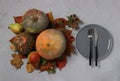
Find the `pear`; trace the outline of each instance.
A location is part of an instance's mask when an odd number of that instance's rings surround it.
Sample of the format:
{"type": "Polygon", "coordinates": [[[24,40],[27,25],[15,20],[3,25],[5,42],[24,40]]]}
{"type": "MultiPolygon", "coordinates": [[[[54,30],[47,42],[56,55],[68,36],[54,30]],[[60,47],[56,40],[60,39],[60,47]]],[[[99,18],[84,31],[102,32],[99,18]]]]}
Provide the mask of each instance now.
{"type": "Polygon", "coordinates": [[[12,32],[16,34],[18,34],[22,32],[23,32],[23,28],[21,24],[17,23],[12,23],[14,24],[11,24],[8,26],[9,30],[10,28],[12,32]]]}

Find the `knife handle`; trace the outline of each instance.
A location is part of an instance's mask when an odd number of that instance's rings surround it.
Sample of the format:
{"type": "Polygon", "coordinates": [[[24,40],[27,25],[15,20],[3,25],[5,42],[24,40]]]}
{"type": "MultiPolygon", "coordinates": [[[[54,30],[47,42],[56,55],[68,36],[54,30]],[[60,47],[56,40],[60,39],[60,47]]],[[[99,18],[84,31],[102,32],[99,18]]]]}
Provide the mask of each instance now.
{"type": "Polygon", "coordinates": [[[91,65],[92,59],[92,39],[90,39],[90,47],[89,58],[89,65],[91,65]]]}
{"type": "Polygon", "coordinates": [[[98,46],[95,46],[95,64],[97,67],[98,63],[98,46]]]}

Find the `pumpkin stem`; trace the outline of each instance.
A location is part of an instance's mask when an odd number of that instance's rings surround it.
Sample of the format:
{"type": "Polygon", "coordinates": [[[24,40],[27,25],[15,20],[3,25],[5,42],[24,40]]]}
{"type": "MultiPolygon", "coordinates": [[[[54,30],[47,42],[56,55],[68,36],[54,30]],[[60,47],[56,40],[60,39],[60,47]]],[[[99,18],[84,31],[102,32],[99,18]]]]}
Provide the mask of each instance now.
{"type": "Polygon", "coordinates": [[[50,43],[47,43],[48,48],[50,45],[50,43]]]}
{"type": "Polygon", "coordinates": [[[37,18],[39,17],[35,16],[33,17],[34,21],[37,21],[39,19],[37,18]]]}

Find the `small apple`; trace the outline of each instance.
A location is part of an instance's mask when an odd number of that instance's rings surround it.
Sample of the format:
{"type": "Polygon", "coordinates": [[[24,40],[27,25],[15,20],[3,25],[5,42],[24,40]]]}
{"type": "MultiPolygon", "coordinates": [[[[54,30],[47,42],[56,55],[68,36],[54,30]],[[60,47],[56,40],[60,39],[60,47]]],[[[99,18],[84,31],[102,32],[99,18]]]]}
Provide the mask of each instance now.
{"type": "Polygon", "coordinates": [[[38,67],[40,60],[40,54],[39,56],[38,52],[34,51],[32,52],[30,52],[28,56],[28,62],[30,62],[36,69],[38,67]]]}

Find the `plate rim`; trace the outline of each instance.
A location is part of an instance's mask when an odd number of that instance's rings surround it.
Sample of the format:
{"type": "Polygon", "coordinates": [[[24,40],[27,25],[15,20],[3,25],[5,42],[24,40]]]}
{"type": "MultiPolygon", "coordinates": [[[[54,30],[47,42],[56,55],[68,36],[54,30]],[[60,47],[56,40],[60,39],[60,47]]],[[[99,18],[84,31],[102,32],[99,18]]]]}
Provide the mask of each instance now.
{"type": "MultiPolygon", "coordinates": [[[[85,58],[89,60],[89,58],[88,58],[83,54],[81,54],[80,50],[78,48],[77,41],[78,35],[84,28],[92,26],[96,25],[94,26],[100,27],[106,31],[107,31],[107,32],[110,37],[110,43],[109,50],[103,57],[99,57],[98,60],[99,61],[103,60],[104,59],[108,56],[109,56],[112,51],[114,45],[113,42],[113,37],[110,31],[108,30],[104,27],[98,24],[90,24],[83,26],[78,32],[76,36],[76,39],[75,44],[77,45],[75,45],[80,55],[81,55],[85,58]]],[[[91,60],[96,60],[94,58],[91,60]]],[[[91,27],[93,28],[95,27],[91,27]]]]}

